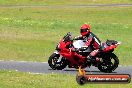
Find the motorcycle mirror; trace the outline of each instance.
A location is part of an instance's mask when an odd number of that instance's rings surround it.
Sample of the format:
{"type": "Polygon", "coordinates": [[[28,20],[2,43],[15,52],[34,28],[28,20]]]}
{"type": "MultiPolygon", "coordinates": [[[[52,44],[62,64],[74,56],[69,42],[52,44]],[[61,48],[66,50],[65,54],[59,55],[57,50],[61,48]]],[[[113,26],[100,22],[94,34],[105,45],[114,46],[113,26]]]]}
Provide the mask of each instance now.
{"type": "Polygon", "coordinates": [[[73,33],[69,32],[66,34],[73,35],[71,34],[73,33]]]}

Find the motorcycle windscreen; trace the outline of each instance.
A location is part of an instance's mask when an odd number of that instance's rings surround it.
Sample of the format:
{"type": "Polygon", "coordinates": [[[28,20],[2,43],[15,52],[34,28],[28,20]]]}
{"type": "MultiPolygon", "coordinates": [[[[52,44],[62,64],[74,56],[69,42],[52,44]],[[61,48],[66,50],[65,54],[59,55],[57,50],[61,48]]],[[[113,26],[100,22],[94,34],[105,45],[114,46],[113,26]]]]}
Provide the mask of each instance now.
{"type": "Polygon", "coordinates": [[[80,48],[85,45],[85,41],[84,43],[83,40],[78,40],[73,43],[74,48],[80,48]]]}

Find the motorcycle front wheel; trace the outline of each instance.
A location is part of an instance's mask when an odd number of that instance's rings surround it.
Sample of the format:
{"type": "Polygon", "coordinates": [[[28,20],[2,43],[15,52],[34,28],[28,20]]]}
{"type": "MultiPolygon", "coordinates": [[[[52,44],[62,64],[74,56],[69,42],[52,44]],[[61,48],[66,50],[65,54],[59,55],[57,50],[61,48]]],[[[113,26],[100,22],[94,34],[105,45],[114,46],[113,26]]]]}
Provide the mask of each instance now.
{"type": "Polygon", "coordinates": [[[63,56],[62,58],[59,54],[53,53],[49,58],[48,63],[50,67],[54,70],[60,70],[64,69],[67,65],[67,61],[63,56]]]}

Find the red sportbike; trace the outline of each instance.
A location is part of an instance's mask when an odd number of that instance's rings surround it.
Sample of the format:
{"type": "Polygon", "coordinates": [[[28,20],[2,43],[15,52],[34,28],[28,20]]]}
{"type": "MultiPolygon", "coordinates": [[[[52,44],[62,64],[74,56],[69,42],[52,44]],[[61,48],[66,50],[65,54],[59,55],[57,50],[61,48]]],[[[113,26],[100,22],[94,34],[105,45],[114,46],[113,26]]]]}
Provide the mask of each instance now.
{"type": "Polygon", "coordinates": [[[119,61],[118,57],[113,53],[114,49],[121,43],[114,40],[108,40],[104,43],[102,45],[103,50],[99,51],[99,53],[91,59],[94,60],[89,63],[86,63],[87,57],[94,49],[92,46],[90,46],[86,49],[80,50],[82,49],[78,49],[80,48],[84,45],[86,41],[80,40],[73,41],[72,36],[70,32],[69,32],[63,37],[64,38],[60,40],[59,44],[58,45],[57,43],[56,50],[49,58],[48,63],[50,67],[54,70],[61,70],[63,69],[68,65],[69,68],[78,68],[80,66],[84,68],[88,67],[93,66],[97,67],[100,71],[109,73],[113,71],[118,67],[119,61]],[[72,48],[75,48],[75,51],[72,51],[72,48]]]}

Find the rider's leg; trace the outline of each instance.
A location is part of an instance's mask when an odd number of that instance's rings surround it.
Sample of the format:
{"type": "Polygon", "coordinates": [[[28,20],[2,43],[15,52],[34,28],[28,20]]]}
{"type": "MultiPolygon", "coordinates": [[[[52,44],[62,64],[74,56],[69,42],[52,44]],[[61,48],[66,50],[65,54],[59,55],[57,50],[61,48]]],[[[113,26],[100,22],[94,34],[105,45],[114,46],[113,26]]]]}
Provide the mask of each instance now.
{"type": "Polygon", "coordinates": [[[93,51],[87,56],[87,61],[90,62],[91,62],[93,57],[98,54],[99,50],[100,49],[97,49],[93,51]]]}

